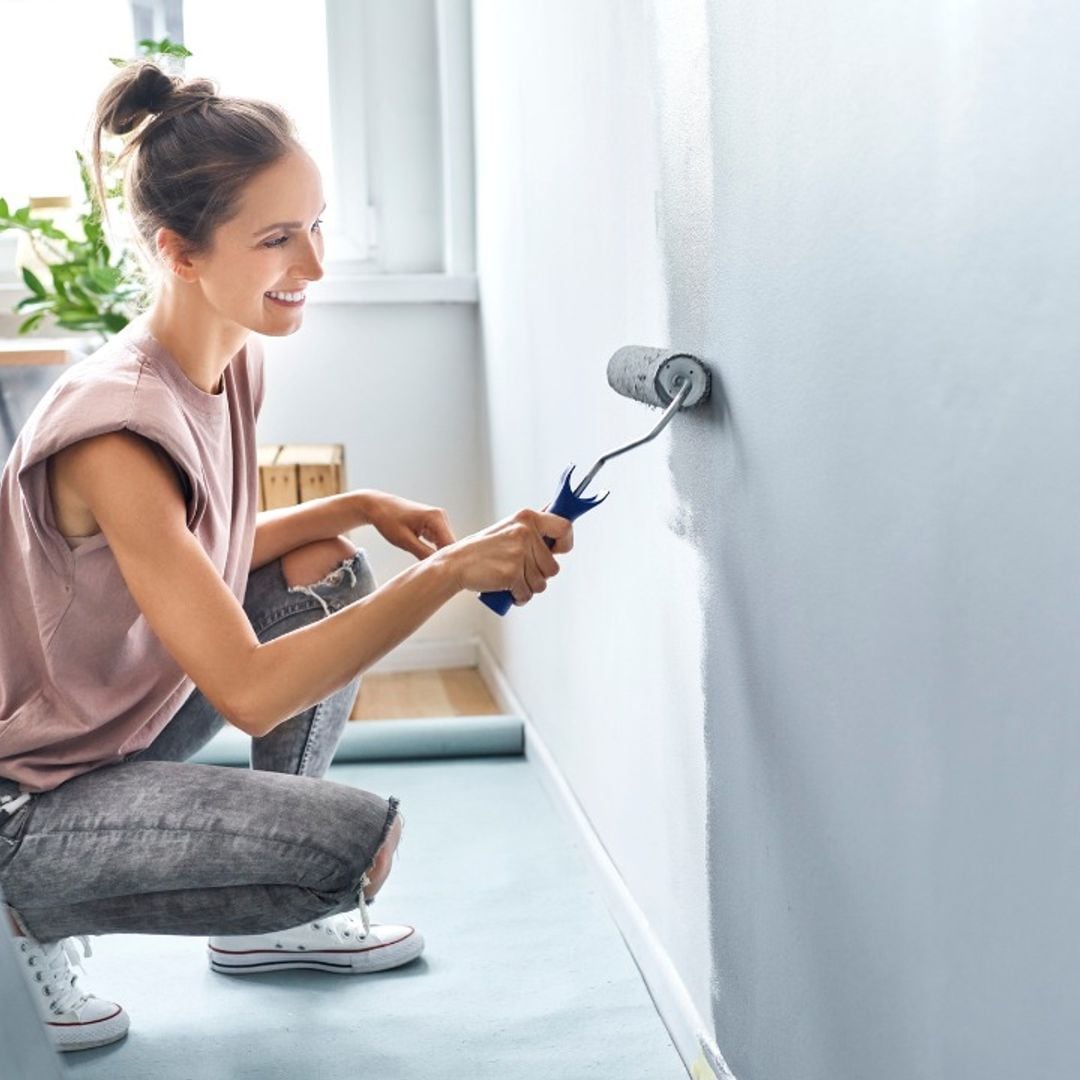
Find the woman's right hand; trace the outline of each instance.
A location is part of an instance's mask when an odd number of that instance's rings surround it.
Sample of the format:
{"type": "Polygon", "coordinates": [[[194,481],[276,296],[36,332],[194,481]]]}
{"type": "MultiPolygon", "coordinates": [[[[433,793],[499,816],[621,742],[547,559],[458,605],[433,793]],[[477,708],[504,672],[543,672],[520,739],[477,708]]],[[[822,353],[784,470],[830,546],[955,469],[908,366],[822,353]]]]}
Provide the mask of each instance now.
{"type": "Polygon", "coordinates": [[[569,552],[573,546],[573,526],[568,519],[547,512],[524,509],[478,533],[468,536],[440,550],[455,570],[459,588],[479,592],[510,590],[516,605],[524,605],[534,594],[546,590],[546,579],[558,573],[560,568],[553,555],[569,552]],[[544,537],[554,538],[555,543],[549,550],[544,537]]]}

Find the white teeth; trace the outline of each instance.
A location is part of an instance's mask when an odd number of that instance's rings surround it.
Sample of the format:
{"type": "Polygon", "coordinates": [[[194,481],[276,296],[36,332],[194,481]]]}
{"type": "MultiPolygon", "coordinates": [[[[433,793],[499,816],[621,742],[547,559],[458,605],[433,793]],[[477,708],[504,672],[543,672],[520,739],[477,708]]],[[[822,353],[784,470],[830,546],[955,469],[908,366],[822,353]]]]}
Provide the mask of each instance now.
{"type": "Polygon", "coordinates": [[[266,295],[274,298],[281,299],[291,302],[296,302],[302,300],[305,296],[305,292],[268,292],[266,295]]]}

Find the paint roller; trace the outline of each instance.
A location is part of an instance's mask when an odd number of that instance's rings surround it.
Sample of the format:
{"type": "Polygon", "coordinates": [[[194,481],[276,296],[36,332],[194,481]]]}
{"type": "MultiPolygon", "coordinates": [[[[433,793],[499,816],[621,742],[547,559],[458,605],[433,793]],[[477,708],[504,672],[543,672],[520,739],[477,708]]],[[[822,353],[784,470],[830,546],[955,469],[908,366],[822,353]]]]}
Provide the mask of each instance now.
{"type": "MultiPolygon", "coordinates": [[[[625,346],[614,353],[608,362],[607,377],[609,384],[616,392],[648,405],[665,409],[663,416],[648,435],[601,456],[578,486],[571,488],[571,475],[575,467],[573,463],[563,472],[556,496],[546,511],[573,521],[603,502],[611,492],[606,492],[601,496],[583,496],[584,490],[606,462],[655,438],[679,409],[690,408],[709,398],[711,387],[710,371],[701,360],[687,353],[642,346],[625,346]]],[[[478,598],[494,612],[503,616],[515,602],[510,590],[482,592],[478,598]]],[[[548,548],[554,547],[554,538],[544,538],[548,548]]]]}

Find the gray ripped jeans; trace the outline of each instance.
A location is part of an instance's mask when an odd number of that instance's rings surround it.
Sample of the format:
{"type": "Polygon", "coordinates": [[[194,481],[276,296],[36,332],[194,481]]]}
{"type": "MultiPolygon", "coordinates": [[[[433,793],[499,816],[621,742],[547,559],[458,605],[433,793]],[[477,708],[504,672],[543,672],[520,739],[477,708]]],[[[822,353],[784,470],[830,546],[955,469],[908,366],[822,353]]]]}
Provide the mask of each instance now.
{"type": "MultiPolygon", "coordinates": [[[[6,902],[25,931],[43,943],[75,935],[122,933],[197,935],[262,933],[290,927],[357,906],[366,875],[397,814],[398,800],[323,779],[346,723],[360,678],[251,743],[251,769],[187,762],[227,722],[196,688],[149,748],[67,781],[50,791],[34,795],[11,815],[0,812],[0,882],[6,902]]],[[[260,641],[266,641],[325,617],[373,591],[377,586],[362,549],[313,586],[288,587],[279,558],[250,573],[243,606],[260,641]]],[[[17,783],[0,778],[0,797],[19,794],[17,783]]]]}

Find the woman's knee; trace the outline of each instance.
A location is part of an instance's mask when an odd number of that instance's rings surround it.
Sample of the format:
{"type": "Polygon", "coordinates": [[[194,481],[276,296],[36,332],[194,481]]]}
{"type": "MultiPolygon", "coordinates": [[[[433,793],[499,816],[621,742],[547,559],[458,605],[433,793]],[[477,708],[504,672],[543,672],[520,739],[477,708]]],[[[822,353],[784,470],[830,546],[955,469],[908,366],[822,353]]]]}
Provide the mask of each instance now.
{"type": "Polygon", "coordinates": [[[345,561],[352,558],[357,552],[357,548],[348,538],[339,535],[300,546],[282,555],[282,571],[288,586],[309,586],[319,582],[345,561]]]}

